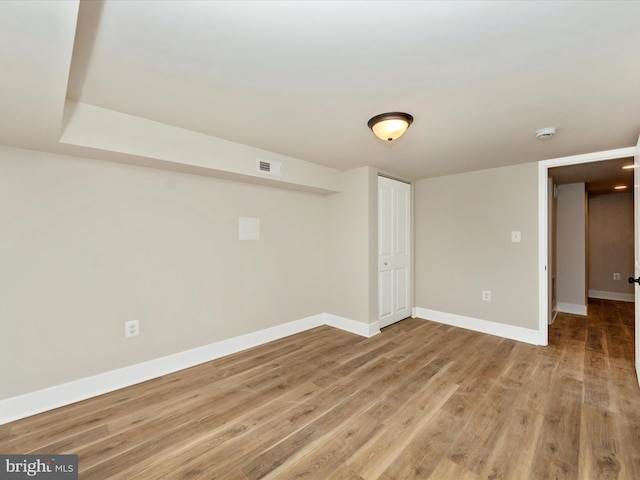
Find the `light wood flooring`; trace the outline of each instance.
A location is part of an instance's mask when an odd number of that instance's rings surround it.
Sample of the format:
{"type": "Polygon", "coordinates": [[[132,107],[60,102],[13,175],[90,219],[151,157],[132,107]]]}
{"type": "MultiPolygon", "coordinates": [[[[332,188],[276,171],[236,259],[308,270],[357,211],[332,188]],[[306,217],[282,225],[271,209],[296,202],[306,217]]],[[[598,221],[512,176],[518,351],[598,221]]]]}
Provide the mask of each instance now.
{"type": "Polygon", "coordinates": [[[47,413],[0,426],[0,453],[78,453],[82,480],[132,479],[214,479],[237,480],[270,479],[402,480],[417,479],[640,479],[640,394],[633,366],[633,304],[595,300],[590,303],[590,318],[560,314],[550,329],[550,346],[539,347],[412,318],[391,326],[369,340],[328,327],[321,327],[209,363],[47,413]]]}

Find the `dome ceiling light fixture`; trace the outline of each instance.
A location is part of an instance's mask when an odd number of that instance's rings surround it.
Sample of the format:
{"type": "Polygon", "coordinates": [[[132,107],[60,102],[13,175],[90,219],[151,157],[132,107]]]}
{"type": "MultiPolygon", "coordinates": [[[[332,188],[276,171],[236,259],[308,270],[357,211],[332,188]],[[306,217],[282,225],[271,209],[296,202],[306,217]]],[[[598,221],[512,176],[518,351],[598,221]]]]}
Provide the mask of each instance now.
{"type": "Polygon", "coordinates": [[[367,124],[376,136],[382,140],[390,142],[398,138],[404,134],[413,121],[413,116],[409,114],[401,112],[390,112],[377,115],[371,118],[367,124]]]}

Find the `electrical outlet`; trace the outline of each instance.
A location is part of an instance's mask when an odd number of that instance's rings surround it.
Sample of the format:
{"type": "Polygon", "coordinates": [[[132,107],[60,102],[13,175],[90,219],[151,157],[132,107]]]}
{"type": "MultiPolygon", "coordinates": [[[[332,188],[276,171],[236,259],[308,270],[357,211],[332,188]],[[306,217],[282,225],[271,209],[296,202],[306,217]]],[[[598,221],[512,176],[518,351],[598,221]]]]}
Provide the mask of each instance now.
{"type": "Polygon", "coordinates": [[[139,321],[137,320],[133,320],[125,322],[125,337],[129,337],[136,336],[139,334],[139,321]]]}
{"type": "Polygon", "coordinates": [[[491,291],[482,291],[482,300],[485,301],[491,301],[491,291]]]}
{"type": "Polygon", "coordinates": [[[620,280],[621,278],[620,273],[613,273],[613,280],[620,280]]]}

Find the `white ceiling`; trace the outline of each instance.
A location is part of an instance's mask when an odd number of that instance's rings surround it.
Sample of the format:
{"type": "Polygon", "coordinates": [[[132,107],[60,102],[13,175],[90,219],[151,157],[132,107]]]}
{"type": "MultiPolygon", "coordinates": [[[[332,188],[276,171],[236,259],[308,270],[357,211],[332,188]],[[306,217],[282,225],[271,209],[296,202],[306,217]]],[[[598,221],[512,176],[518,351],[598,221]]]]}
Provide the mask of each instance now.
{"type": "Polygon", "coordinates": [[[0,2],[0,66],[14,78],[13,85],[0,78],[0,107],[13,113],[13,120],[0,121],[0,144],[52,150],[53,130],[59,130],[65,98],[194,131],[343,170],[367,164],[413,179],[632,146],[640,133],[640,2],[444,1],[303,1],[81,1],[77,25],[59,11],[74,2],[0,2]],[[404,137],[389,145],[375,138],[365,125],[370,117],[386,111],[406,111],[416,119],[404,137]],[[536,129],[555,126],[559,133],[550,141],[535,140],[536,129]],[[16,68],[29,82],[15,81],[16,68]],[[36,106],[39,98],[49,102],[46,108],[36,106]],[[34,94],[29,101],[14,98],[34,94]]]}

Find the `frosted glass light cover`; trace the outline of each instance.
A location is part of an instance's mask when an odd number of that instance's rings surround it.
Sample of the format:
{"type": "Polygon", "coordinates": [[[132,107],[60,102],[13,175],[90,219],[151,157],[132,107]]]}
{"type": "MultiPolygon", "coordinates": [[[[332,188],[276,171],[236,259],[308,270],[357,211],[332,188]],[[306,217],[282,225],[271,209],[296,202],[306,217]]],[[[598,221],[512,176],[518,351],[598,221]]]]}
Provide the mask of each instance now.
{"type": "Polygon", "coordinates": [[[381,139],[387,141],[391,141],[396,139],[403,135],[413,121],[413,117],[407,113],[399,112],[390,112],[375,116],[369,120],[368,125],[376,136],[381,139]]]}
{"type": "Polygon", "coordinates": [[[405,120],[395,119],[391,119],[380,122],[373,126],[372,129],[375,135],[382,140],[391,141],[396,139],[403,135],[409,126],[405,120]]]}

